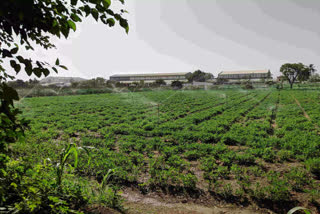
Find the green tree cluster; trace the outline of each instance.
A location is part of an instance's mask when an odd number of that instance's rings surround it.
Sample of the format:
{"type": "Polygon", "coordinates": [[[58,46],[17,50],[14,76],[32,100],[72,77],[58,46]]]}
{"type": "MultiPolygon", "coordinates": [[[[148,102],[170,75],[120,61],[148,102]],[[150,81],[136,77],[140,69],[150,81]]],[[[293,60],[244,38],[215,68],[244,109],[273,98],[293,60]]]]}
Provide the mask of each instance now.
{"type": "Polygon", "coordinates": [[[188,73],[186,76],[186,78],[187,78],[189,82],[194,82],[192,81],[199,82],[205,82],[210,79],[213,79],[214,78],[213,74],[204,72],[200,70],[196,70],[196,71],[192,73],[188,73]]]}
{"type": "Polygon", "coordinates": [[[309,79],[310,77],[316,70],[313,64],[311,64],[308,66],[301,63],[287,63],[283,65],[282,65],[280,69],[280,71],[286,80],[289,82],[291,90],[293,88],[293,84],[297,81],[305,81],[309,79]]]}

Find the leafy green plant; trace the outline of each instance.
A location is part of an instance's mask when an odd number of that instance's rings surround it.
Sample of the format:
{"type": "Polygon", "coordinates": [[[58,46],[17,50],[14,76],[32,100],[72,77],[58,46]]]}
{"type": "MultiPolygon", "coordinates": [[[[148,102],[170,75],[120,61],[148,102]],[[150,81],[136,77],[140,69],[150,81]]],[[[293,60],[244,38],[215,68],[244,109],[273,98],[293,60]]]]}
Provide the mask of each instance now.
{"type": "Polygon", "coordinates": [[[320,158],[312,158],[314,159],[310,159],[306,161],[306,165],[308,170],[312,173],[316,175],[319,179],[320,177],[320,158]]]}
{"type": "MultiPolygon", "coordinates": [[[[60,187],[62,182],[63,175],[65,167],[70,156],[71,155],[73,154],[74,156],[74,167],[75,169],[78,165],[78,158],[79,152],[80,150],[84,150],[88,155],[89,156],[87,164],[89,165],[91,159],[89,151],[87,148],[88,147],[76,147],[78,146],[74,143],[71,143],[67,145],[65,149],[64,148],[60,154],[60,161],[56,166],[57,185],[59,187],[60,187]]],[[[69,166],[71,166],[70,164],[69,166]]]]}
{"type": "Polygon", "coordinates": [[[309,185],[311,181],[310,177],[304,169],[296,168],[292,168],[289,173],[286,174],[286,176],[288,180],[291,184],[292,188],[297,191],[302,191],[304,186],[309,185]]]}

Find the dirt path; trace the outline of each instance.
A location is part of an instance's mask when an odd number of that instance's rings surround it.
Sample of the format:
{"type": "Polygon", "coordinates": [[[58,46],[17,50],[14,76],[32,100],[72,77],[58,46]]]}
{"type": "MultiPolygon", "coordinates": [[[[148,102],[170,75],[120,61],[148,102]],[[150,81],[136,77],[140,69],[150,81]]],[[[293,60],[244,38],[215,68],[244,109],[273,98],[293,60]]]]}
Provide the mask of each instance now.
{"type": "Polygon", "coordinates": [[[233,205],[226,204],[212,203],[204,205],[205,204],[198,204],[191,202],[185,201],[179,202],[175,200],[170,200],[170,198],[165,199],[155,195],[143,195],[138,192],[127,190],[121,195],[126,199],[125,206],[128,214],[230,214],[228,213],[237,214],[268,214],[273,212],[267,211],[259,210],[252,207],[245,207],[233,205]]]}
{"type": "MultiPolygon", "coordinates": [[[[304,116],[310,121],[312,121],[312,120],[305,110],[301,105],[298,99],[296,99],[293,95],[293,99],[294,98],[296,103],[303,112],[304,116]]],[[[320,127],[316,124],[314,124],[314,125],[316,129],[316,131],[317,129],[320,135],[320,127]]]]}
{"type": "Polygon", "coordinates": [[[293,98],[294,98],[296,103],[303,112],[304,115],[310,122],[311,120],[310,116],[309,116],[301,105],[299,101],[293,96],[293,98]]]}

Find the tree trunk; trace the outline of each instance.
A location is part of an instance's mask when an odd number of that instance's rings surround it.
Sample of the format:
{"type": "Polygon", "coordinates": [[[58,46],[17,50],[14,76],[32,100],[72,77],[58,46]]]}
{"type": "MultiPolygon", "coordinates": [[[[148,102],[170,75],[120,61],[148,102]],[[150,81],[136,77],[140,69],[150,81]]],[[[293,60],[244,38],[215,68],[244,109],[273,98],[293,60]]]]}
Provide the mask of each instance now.
{"type": "Polygon", "coordinates": [[[290,89],[294,88],[293,87],[293,83],[290,83],[290,89]]]}

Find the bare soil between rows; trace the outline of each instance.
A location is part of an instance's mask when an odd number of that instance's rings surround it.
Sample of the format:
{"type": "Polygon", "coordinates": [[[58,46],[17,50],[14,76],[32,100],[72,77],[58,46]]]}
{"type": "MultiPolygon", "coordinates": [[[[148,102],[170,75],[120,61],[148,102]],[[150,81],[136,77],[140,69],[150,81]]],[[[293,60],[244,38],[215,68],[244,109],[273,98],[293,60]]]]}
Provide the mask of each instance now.
{"type": "Polygon", "coordinates": [[[268,214],[275,213],[269,210],[263,209],[258,207],[237,205],[221,201],[215,200],[211,197],[202,197],[195,199],[193,198],[187,199],[183,197],[166,195],[161,194],[157,193],[151,193],[147,195],[142,195],[139,191],[133,190],[131,188],[127,188],[123,190],[122,196],[125,200],[125,208],[129,214],[142,214],[146,213],[154,214],[152,213],[167,214],[223,214],[231,213],[238,214],[268,214]]]}

